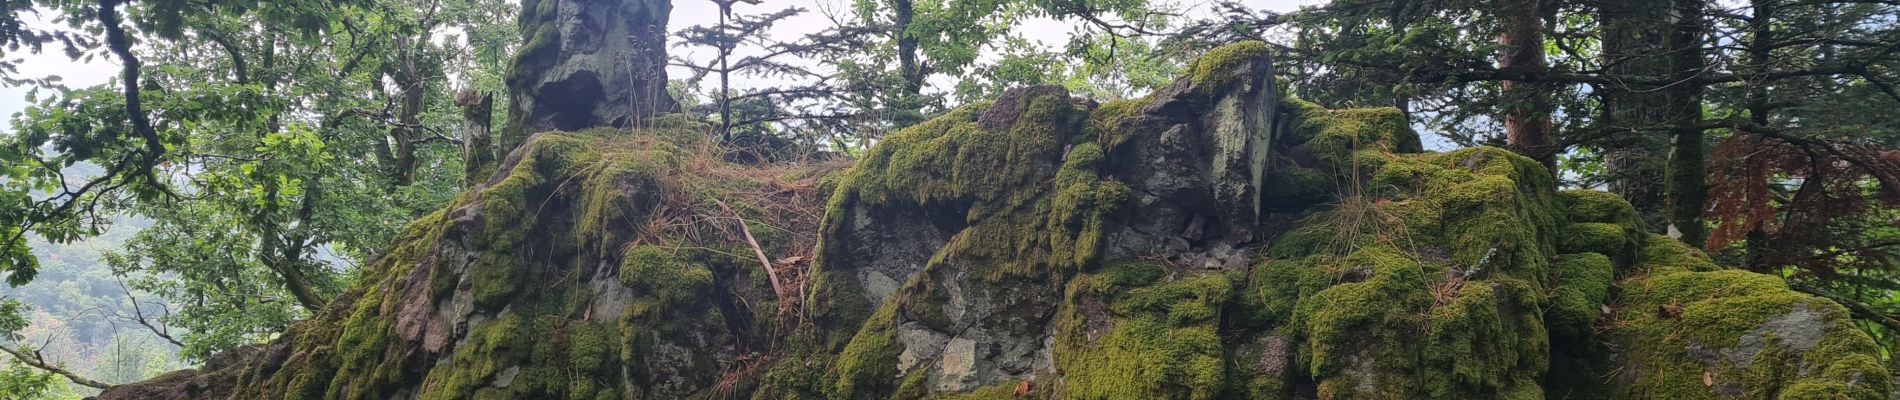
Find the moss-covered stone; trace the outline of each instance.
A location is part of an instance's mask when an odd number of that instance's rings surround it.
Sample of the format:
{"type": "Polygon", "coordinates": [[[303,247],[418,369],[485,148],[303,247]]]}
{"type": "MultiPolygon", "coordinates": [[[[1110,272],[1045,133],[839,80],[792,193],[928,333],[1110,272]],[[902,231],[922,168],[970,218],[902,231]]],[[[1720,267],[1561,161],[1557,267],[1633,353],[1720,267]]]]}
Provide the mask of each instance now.
{"type": "Polygon", "coordinates": [[[1589,339],[1604,306],[1607,302],[1615,271],[1609,257],[1596,253],[1582,253],[1562,255],[1553,266],[1554,293],[1551,297],[1549,308],[1546,312],[1546,321],[1553,340],[1575,342],[1589,339]]]}
{"type": "Polygon", "coordinates": [[[1070,282],[1057,323],[1055,350],[1056,365],[1063,375],[1061,394],[1070,399],[1134,399],[1141,398],[1212,399],[1221,393],[1227,374],[1219,330],[1220,312],[1233,293],[1233,286],[1224,275],[1210,275],[1174,281],[1163,281],[1163,267],[1152,263],[1129,262],[1107,267],[1101,272],[1078,277],[1070,282]]]}
{"type": "Polygon", "coordinates": [[[1304,151],[1316,159],[1316,167],[1341,176],[1376,169],[1382,157],[1359,157],[1365,155],[1418,153],[1423,150],[1422,143],[1401,111],[1394,108],[1377,108],[1330,110],[1315,104],[1298,100],[1288,100],[1283,106],[1296,121],[1284,141],[1303,144],[1304,151]]]}
{"type": "Polygon", "coordinates": [[[1264,41],[1243,41],[1215,48],[1192,62],[1187,69],[1189,75],[1188,80],[1195,87],[1223,89],[1234,86],[1233,71],[1242,64],[1259,60],[1267,53],[1268,47],[1264,41]]]}
{"type": "MultiPolygon", "coordinates": [[[[1701,399],[1729,398],[1834,399],[1885,399],[1892,390],[1887,370],[1877,362],[1878,347],[1863,333],[1854,327],[1845,308],[1829,301],[1792,291],[1779,278],[1737,270],[1695,271],[1703,261],[1675,251],[1652,249],[1645,261],[1652,274],[1620,282],[1623,297],[1608,335],[1627,348],[1619,352],[1618,397],[1701,399]]],[[[1674,240],[1659,236],[1649,246],[1667,249],[1674,240]]]]}

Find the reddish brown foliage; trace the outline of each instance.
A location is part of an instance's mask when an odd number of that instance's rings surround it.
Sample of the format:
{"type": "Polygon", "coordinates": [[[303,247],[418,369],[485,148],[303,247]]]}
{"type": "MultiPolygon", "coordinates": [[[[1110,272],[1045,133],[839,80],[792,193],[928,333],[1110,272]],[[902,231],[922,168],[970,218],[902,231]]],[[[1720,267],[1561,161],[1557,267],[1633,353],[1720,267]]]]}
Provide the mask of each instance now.
{"type": "Polygon", "coordinates": [[[1900,204],[1900,157],[1870,145],[1841,140],[1824,141],[1769,134],[1738,133],[1718,144],[1711,157],[1707,217],[1716,224],[1704,246],[1714,252],[1748,239],[1749,268],[1757,270],[1790,266],[1824,277],[1832,277],[1842,268],[1879,267],[1874,261],[1885,259],[1884,246],[1865,246],[1862,234],[1879,209],[1900,204]]]}

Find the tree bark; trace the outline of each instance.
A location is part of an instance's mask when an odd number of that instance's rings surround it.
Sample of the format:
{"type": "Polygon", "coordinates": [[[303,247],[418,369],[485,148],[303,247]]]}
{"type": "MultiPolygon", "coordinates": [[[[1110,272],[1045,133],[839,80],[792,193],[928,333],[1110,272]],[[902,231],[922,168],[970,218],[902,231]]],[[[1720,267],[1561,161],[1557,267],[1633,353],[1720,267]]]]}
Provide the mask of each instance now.
{"type": "Polygon", "coordinates": [[[915,16],[913,0],[892,0],[892,8],[895,21],[892,34],[896,42],[900,73],[903,80],[902,91],[896,105],[898,112],[893,119],[901,127],[921,122],[923,101],[921,92],[926,79],[929,74],[919,57],[919,40],[910,32],[915,16]]]}
{"type": "MultiPolygon", "coordinates": [[[[1604,103],[1596,128],[1609,132],[1597,147],[1601,149],[1609,190],[1629,201],[1642,217],[1647,228],[1654,232],[1664,231],[1669,219],[1664,191],[1665,155],[1669,150],[1668,140],[1676,125],[1672,116],[1671,101],[1662,92],[1664,88],[1654,83],[1625,83],[1594,84],[1604,103]]],[[[1607,74],[1625,76],[1667,77],[1672,75],[1670,43],[1673,28],[1670,2],[1650,0],[1612,0],[1601,3],[1599,14],[1601,23],[1602,59],[1607,74]]]]}
{"type": "Polygon", "coordinates": [[[496,159],[492,141],[490,137],[493,106],[493,94],[478,92],[472,90],[459,93],[455,99],[456,105],[462,108],[463,121],[460,131],[462,142],[465,168],[464,179],[465,186],[471,186],[486,179],[496,159]]]}
{"type": "Polygon", "coordinates": [[[519,26],[525,43],[518,53],[506,79],[512,101],[507,124],[498,138],[498,157],[512,151],[531,134],[553,130],[572,131],[598,127],[633,128],[657,115],[679,111],[679,104],[667,93],[665,42],[670,0],[523,0],[519,26]]]}
{"type": "MultiPolygon", "coordinates": [[[[1693,246],[1701,246],[1707,234],[1703,215],[1706,208],[1707,188],[1706,138],[1702,126],[1702,105],[1703,85],[1672,85],[1665,93],[1670,111],[1669,119],[1674,124],[1667,174],[1664,180],[1671,232],[1681,240],[1693,246]]],[[[1702,18],[1705,5],[1703,0],[1673,0],[1672,5],[1674,18],[1670,39],[1671,81],[1687,81],[1702,73],[1706,63],[1702,53],[1702,38],[1705,28],[1702,18]]]]}
{"type": "MultiPolygon", "coordinates": [[[[1555,172],[1556,147],[1550,119],[1553,110],[1547,83],[1506,80],[1502,82],[1503,93],[1510,105],[1505,112],[1505,121],[1507,141],[1514,151],[1534,159],[1551,171],[1555,172]]],[[[1532,74],[1541,74],[1548,69],[1544,48],[1542,16],[1544,12],[1542,0],[1499,0],[1499,17],[1502,28],[1498,39],[1503,48],[1499,58],[1499,69],[1507,71],[1520,71],[1532,74]]]]}

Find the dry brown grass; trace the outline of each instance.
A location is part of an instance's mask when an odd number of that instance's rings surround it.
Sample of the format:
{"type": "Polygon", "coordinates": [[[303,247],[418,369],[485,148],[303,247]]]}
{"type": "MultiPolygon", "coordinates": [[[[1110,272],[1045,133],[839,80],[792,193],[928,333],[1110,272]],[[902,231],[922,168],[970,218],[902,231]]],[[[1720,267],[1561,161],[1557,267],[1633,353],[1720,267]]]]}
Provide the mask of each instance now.
{"type": "MultiPolygon", "coordinates": [[[[717,253],[737,259],[755,259],[772,282],[781,318],[798,309],[807,288],[807,270],[816,244],[825,206],[823,193],[819,193],[819,179],[850,166],[846,160],[801,160],[752,164],[728,162],[725,156],[729,151],[707,140],[681,147],[661,146],[657,137],[635,137],[604,144],[610,147],[602,159],[593,161],[602,167],[627,160],[613,157],[652,157],[651,150],[664,147],[676,160],[679,173],[661,173],[643,177],[654,180],[654,193],[626,193],[632,198],[646,197],[636,206],[649,208],[642,218],[623,222],[638,225],[626,246],[650,246],[717,253]],[[739,253],[726,250],[726,243],[744,243],[752,249],[739,253]],[[762,244],[752,230],[765,229],[774,240],[762,244]]],[[[633,177],[610,177],[609,183],[633,177]]]]}

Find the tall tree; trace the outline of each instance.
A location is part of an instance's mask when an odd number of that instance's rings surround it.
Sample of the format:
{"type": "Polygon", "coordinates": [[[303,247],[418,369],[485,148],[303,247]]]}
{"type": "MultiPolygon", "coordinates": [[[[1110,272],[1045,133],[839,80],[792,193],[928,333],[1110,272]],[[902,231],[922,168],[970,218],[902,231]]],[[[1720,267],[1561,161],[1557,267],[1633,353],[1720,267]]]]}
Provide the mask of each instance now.
{"type": "MultiPolygon", "coordinates": [[[[1536,160],[1550,170],[1555,171],[1556,155],[1559,151],[1550,119],[1554,109],[1547,87],[1549,83],[1533,80],[1506,79],[1501,81],[1502,94],[1510,104],[1503,116],[1507,141],[1514,151],[1536,160]]],[[[1545,0],[1496,0],[1498,9],[1500,54],[1498,58],[1498,70],[1517,75],[1536,76],[1544,73],[1549,69],[1545,54],[1544,28],[1545,0]]]]}
{"type": "MultiPolygon", "coordinates": [[[[1670,126],[1670,100],[1663,95],[1661,86],[1626,83],[1597,86],[1602,95],[1602,112],[1594,127],[1604,138],[1599,146],[1609,191],[1618,194],[1635,206],[1646,222],[1655,223],[1665,221],[1663,181],[1670,126]]],[[[1671,70],[1669,40],[1672,34],[1671,18],[1672,2],[1639,0],[1614,0],[1602,2],[1598,14],[1602,40],[1602,64],[1606,73],[1634,76],[1667,76],[1671,70]]]]}
{"type": "MultiPolygon", "coordinates": [[[[158,320],[190,332],[180,338],[187,356],[195,357],[272,336],[298,318],[321,309],[347,284],[351,264],[373,257],[395,231],[422,212],[447,201],[459,187],[460,174],[445,173],[458,167],[447,65],[485,64],[457,61],[457,54],[482,54],[486,45],[442,38],[446,27],[488,37],[495,12],[509,9],[500,1],[367,0],[359,2],[147,3],[124,7],[125,24],[140,26],[137,45],[106,52],[137,60],[137,72],[107,86],[62,91],[41,98],[14,120],[18,133],[4,138],[4,171],[23,173],[9,176],[9,194],[51,203],[46,214],[25,214],[18,223],[48,238],[97,232],[106,217],[130,214],[152,221],[108,261],[134,287],[181,306],[178,312],[158,320]],[[160,163],[99,164],[117,152],[150,154],[108,139],[131,123],[122,86],[135,74],[140,113],[167,144],[160,163]],[[101,190],[68,190],[64,183],[102,179],[101,190]],[[104,167],[103,176],[86,172],[89,164],[104,167]],[[141,168],[159,180],[146,182],[141,168]],[[62,232],[60,225],[87,229],[62,232]]],[[[495,75],[472,67],[463,77],[495,75]]]]}
{"type": "MultiPolygon", "coordinates": [[[[1666,98],[1664,121],[1670,133],[1668,160],[1663,181],[1665,206],[1668,210],[1668,231],[1687,243],[1695,244],[1706,239],[1707,227],[1703,215],[1707,209],[1708,188],[1707,181],[1708,168],[1706,128],[1704,124],[1704,86],[1687,84],[1675,85],[1664,84],[1660,89],[1666,98]]],[[[1668,82],[1691,82],[1706,71],[1705,44],[1708,27],[1704,15],[1706,3],[1700,0],[1672,0],[1671,4],[1667,54],[1670,68],[1666,75],[1668,82]]]]}

